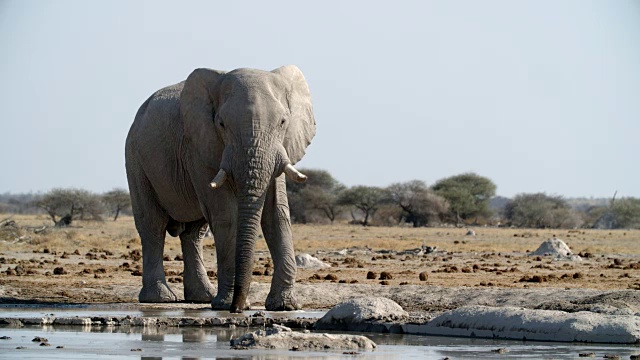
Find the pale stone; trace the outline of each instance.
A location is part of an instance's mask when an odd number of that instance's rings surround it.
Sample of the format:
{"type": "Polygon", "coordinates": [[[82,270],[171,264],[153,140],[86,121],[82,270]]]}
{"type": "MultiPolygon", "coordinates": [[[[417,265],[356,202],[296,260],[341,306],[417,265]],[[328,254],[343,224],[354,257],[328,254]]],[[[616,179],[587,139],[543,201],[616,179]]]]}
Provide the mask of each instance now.
{"type": "Polygon", "coordinates": [[[231,346],[237,349],[247,349],[251,348],[270,349],[313,350],[373,350],[377,345],[365,336],[352,335],[300,332],[295,332],[287,327],[273,324],[273,327],[246,334],[237,339],[230,339],[231,346]]]}
{"type": "Polygon", "coordinates": [[[383,322],[390,322],[400,320],[408,317],[408,313],[402,309],[403,308],[391,299],[380,297],[363,297],[348,300],[335,306],[320,319],[316,323],[314,327],[317,329],[328,329],[359,331],[372,331],[379,324],[383,322]]]}
{"type": "Polygon", "coordinates": [[[581,261],[582,259],[578,256],[574,255],[566,243],[560,239],[556,238],[552,238],[545,241],[541,244],[537,250],[529,254],[531,256],[551,256],[556,259],[561,260],[581,261]]]}
{"type": "Polygon", "coordinates": [[[318,259],[308,254],[300,254],[295,256],[296,266],[300,268],[327,268],[331,266],[325,263],[318,259]]]}
{"type": "Polygon", "coordinates": [[[589,312],[582,312],[570,313],[553,310],[534,310],[515,307],[503,307],[499,308],[482,306],[468,306],[446,312],[426,324],[403,324],[403,329],[406,333],[426,335],[437,335],[545,341],[576,342],[616,343],[640,343],[640,316],[608,315],[589,312]]]}

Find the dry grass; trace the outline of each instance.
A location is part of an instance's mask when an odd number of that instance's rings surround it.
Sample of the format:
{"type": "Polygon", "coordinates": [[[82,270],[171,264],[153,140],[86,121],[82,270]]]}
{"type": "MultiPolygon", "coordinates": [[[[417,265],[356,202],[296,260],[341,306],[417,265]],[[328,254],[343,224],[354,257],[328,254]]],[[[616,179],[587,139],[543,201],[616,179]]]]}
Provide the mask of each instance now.
{"type": "Polygon", "coordinates": [[[402,250],[419,247],[423,244],[453,251],[464,252],[519,252],[534,251],[544,240],[554,237],[562,239],[577,253],[583,251],[604,254],[640,254],[640,230],[557,230],[490,228],[475,228],[476,236],[466,236],[467,229],[455,228],[414,228],[392,227],[366,227],[346,225],[295,225],[293,230],[295,237],[295,248],[299,251],[313,251],[321,249],[339,249],[347,247],[368,247],[375,250],[402,250]]]}
{"type": "Polygon", "coordinates": [[[71,227],[63,228],[55,228],[49,217],[44,215],[12,215],[8,216],[1,216],[3,219],[9,217],[14,220],[26,236],[23,240],[19,241],[9,238],[0,238],[0,250],[14,250],[18,247],[27,251],[34,250],[38,251],[47,248],[65,251],[72,251],[76,249],[83,251],[93,248],[103,248],[113,250],[123,250],[129,245],[140,242],[132,217],[122,217],[117,221],[75,221],[71,227]],[[40,228],[44,226],[48,226],[44,232],[37,234],[29,228],[40,228]]]}
{"type": "MultiPolygon", "coordinates": [[[[445,228],[367,227],[339,224],[335,225],[293,225],[295,251],[313,254],[332,266],[325,269],[298,269],[297,282],[311,284],[329,282],[359,283],[383,286],[408,284],[421,286],[531,288],[555,287],[559,288],[640,289],[640,230],[554,230],[475,228],[476,236],[466,236],[467,229],[445,228]],[[527,256],[526,250],[533,251],[545,240],[555,236],[567,242],[575,253],[588,252],[594,255],[577,262],[555,261],[551,258],[527,256]],[[421,256],[406,254],[385,255],[380,250],[403,250],[419,248],[422,244],[438,248],[437,252],[421,256]],[[383,272],[391,273],[392,279],[368,278],[369,271],[379,275],[383,272]],[[374,250],[344,253],[335,251],[353,247],[374,250]],[[421,272],[429,281],[419,279],[421,272]]],[[[74,227],[62,229],[50,228],[37,235],[32,230],[52,223],[46,216],[17,216],[11,216],[18,226],[18,231],[0,231],[0,290],[11,299],[72,302],[134,302],[141,283],[142,260],[136,255],[142,246],[131,217],[122,217],[116,222],[76,222],[74,227]],[[65,274],[55,275],[56,270],[64,268],[65,274]],[[47,292],[40,291],[44,285],[48,288],[47,292]],[[16,241],[16,235],[23,240],[16,241]]],[[[166,237],[164,267],[171,285],[181,294],[183,262],[178,259],[182,249],[178,238],[166,237]]],[[[273,278],[264,272],[271,264],[264,239],[259,239],[252,281],[267,283],[273,278]]],[[[212,271],[211,278],[215,283],[215,250],[212,238],[205,240],[205,266],[212,271]]]]}
{"type": "MultiPolygon", "coordinates": [[[[301,252],[314,252],[318,250],[338,250],[351,247],[368,247],[374,250],[402,250],[420,247],[423,244],[457,252],[519,252],[534,251],[541,242],[552,237],[557,237],[565,241],[575,253],[586,252],[601,254],[617,254],[640,255],[640,230],[557,230],[490,228],[475,228],[477,236],[466,236],[467,229],[457,228],[364,227],[352,225],[336,224],[338,225],[293,225],[295,250],[301,252]]],[[[26,238],[18,242],[11,238],[0,239],[0,251],[22,249],[26,251],[39,250],[47,248],[63,251],[86,250],[93,248],[103,248],[115,251],[124,251],[128,248],[139,247],[140,242],[132,217],[122,216],[115,222],[108,220],[102,222],[90,221],[77,221],[72,228],[54,229],[50,220],[46,215],[3,215],[2,219],[10,217],[22,228],[26,238]],[[50,226],[44,233],[36,234],[31,231],[24,231],[24,227],[40,227],[44,225],[50,226]]],[[[179,239],[167,236],[166,247],[180,249],[179,239]]],[[[263,238],[257,242],[257,250],[268,249],[263,238]]],[[[211,239],[207,239],[204,243],[212,243],[211,239]]]]}

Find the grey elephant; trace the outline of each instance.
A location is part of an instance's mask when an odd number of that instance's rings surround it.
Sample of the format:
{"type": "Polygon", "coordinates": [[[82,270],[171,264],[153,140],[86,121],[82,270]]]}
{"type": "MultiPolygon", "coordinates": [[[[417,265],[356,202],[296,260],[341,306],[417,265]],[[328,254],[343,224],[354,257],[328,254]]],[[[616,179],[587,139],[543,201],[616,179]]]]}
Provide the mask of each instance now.
{"type": "Polygon", "coordinates": [[[184,263],[184,297],[186,301],[211,302],[213,308],[240,312],[247,307],[256,238],[261,227],[274,263],[272,284],[264,306],[269,311],[300,309],[293,292],[296,271],[290,219],[286,192],[285,175],[300,183],[307,178],[292,166],[301,159],[315,134],[316,127],[308,85],[301,71],[295,66],[284,66],[270,72],[250,69],[239,69],[228,72],[205,69],[195,69],[185,81],[159,90],[143,103],[137,113],[126,140],[126,167],[136,227],[142,241],[143,273],[139,302],[175,302],[178,298],[167,285],[163,267],[164,233],[180,237],[184,263]],[[211,229],[215,241],[218,269],[218,290],[215,294],[204,267],[202,241],[208,225],[211,229]]]}

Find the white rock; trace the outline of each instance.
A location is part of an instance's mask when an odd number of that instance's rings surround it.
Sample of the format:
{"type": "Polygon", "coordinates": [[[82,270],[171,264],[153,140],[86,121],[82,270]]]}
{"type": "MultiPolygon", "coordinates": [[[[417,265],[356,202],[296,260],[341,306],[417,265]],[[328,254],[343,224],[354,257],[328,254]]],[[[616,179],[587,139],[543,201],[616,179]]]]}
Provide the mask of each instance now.
{"type": "Polygon", "coordinates": [[[375,348],[376,344],[365,336],[353,335],[300,332],[295,332],[287,327],[273,324],[273,327],[246,334],[237,339],[230,339],[231,346],[237,349],[253,348],[270,349],[293,349],[297,350],[310,349],[315,349],[328,350],[326,349],[354,350],[358,349],[371,350],[375,348]]]}
{"type": "Polygon", "coordinates": [[[295,256],[296,266],[300,268],[327,268],[331,266],[325,263],[318,259],[308,254],[300,254],[295,256]]]}
{"type": "Polygon", "coordinates": [[[566,243],[560,239],[556,238],[552,238],[543,242],[536,251],[528,254],[531,256],[535,255],[538,256],[551,256],[557,259],[561,259],[575,261],[581,261],[582,259],[578,256],[574,255],[566,243]]]}
{"type": "Polygon", "coordinates": [[[316,323],[320,325],[327,324],[359,324],[368,321],[391,321],[408,317],[408,313],[402,309],[403,308],[391,299],[380,297],[362,297],[348,300],[335,306],[316,323]]]}
{"type": "Polygon", "coordinates": [[[586,312],[570,313],[552,310],[535,310],[513,307],[502,307],[498,308],[482,306],[467,306],[446,312],[426,324],[419,325],[413,324],[407,324],[402,327],[405,332],[414,334],[456,336],[546,341],[575,342],[620,343],[636,343],[640,341],[640,316],[608,315],[586,312]]]}

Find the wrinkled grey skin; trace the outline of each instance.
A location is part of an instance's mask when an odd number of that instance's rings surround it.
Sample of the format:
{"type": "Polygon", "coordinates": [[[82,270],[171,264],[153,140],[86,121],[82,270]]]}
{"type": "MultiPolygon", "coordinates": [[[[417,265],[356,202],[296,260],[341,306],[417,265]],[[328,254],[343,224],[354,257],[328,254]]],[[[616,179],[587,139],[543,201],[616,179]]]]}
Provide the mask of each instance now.
{"type": "Polygon", "coordinates": [[[126,141],[126,167],[136,227],[142,240],[143,266],[143,286],[138,298],[142,302],[169,302],[178,299],[166,283],[163,266],[164,232],[180,237],[184,261],[184,296],[186,301],[211,302],[213,308],[239,312],[247,307],[247,296],[251,279],[256,238],[261,227],[274,262],[273,280],[265,305],[267,310],[290,310],[300,308],[292,292],[296,271],[289,213],[283,170],[287,164],[294,164],[301,159],[316,131],[308,85],[296,66],[285,66],[269,72],[249,69],[238,69],[227,73],[208,69],[195,69],[184,82],[161,89],[150,97],[139,109],[126,141]],[[215,241],[218,266],[218,292],[215,296],[203,263],[202,239],[208,224],[211,228],[215,241]],[[221,168],[227,172],[227,180],[215,190],[208,185],[221,168]]]}

